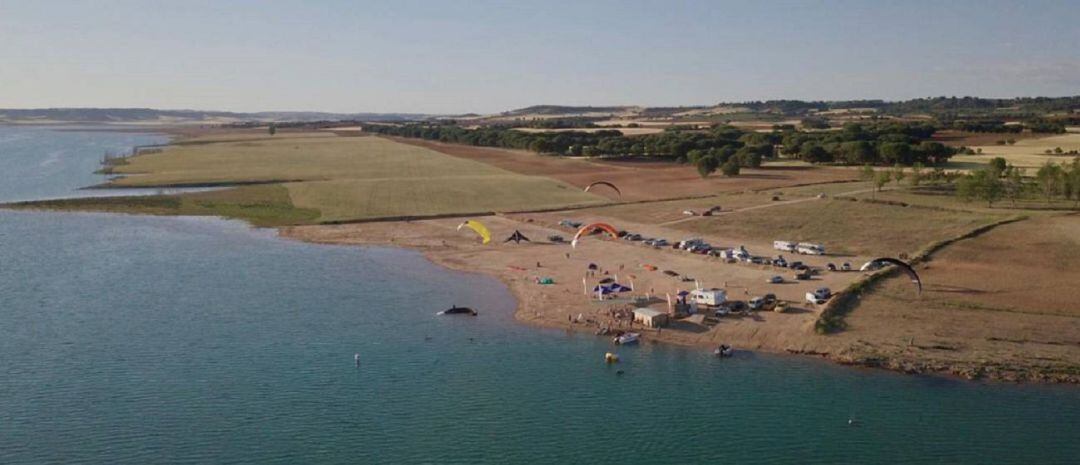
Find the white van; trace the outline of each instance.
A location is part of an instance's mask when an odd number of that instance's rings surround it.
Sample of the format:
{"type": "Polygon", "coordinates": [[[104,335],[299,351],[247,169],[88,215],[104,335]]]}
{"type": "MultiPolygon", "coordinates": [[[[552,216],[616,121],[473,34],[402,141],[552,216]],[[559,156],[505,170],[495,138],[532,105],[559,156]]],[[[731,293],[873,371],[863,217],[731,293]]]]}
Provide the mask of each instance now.
{"type": "Polygon", "coordinates": [[[796,251],[796,244],[792,242],[786,241],[774,241],[773,245],[774,249],[783,251],[792,252],[796,251]]]}
{"type": "Polygon", "coordinates": [[[804,243],[799,243],[796,247],[795,252],[802,254],[811,255],[824,255],[825,251],[824,246],[820,244],[804,243]]]}

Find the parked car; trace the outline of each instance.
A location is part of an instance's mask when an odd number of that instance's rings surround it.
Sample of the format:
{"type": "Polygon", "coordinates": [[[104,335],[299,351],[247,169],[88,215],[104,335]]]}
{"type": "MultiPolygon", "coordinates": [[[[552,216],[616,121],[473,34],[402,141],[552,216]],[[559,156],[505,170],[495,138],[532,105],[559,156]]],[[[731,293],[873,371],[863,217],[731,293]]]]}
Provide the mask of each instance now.
{"type": "Polygon", "coordinates": [[[768,282],[771,284],[780,284],[784,282],[784,280],[782,276],[776,275],[769,278],[768,282]]]}
{"type": "Polygon", "coordinates": [[[805,269],[805,265],[803,262],[799,261],[794,261],[789,263],[789,268],[798,270],[805,269]]]}
{"type": "Polygon", "coordinates": [[[751,310],[773,310],[777,303],[777,299],[775,294],[765,294],[767,295],[752,298],[748,301],[748,305],[751,310]]]}
{"type": "Polygon", "coordinates": [[[804,271],[797,273],[794,275],[794,279],[799,280],[808,280],[811,278],[811,274],[807,271],[804,271]]]}
{"type": "Polygon", "coordinates": [[[748,307],[746,302],[739,300],[732,300],[727,302],[727,308],[732,312],[740,312],[746,310],[748,307]]]}
{"type": "Polygon", "coordinates": [[[570,228],[579,228],[583,225],[581,224],[583,223],[574,221],[568,219],[564,219],[559,222],[559,225],[562,226],[570,228]]]}
{"type": "Polygon", "coordinates": [[[822,305],[826,303],[828,299],[821,298],[816,295],[812,292],[808,292],[805,294],[805,298],[808,303],[816,305],[822,305]]]}
{"type": "Polygon", "coordinates": [[[660,238],[662,239],[656,239],[653,244],[654,246],[659,247],[665,247],[669,245],[668,241],[665,239],[660,238]]]}
{"type": "Polygon", "coordinates": [[[774,307],[773,306],[773,311],[777,313],[783,313],[787,310],[788,306],[788,302],[784,301],[777,301],[774,307]]]}
{"type": "Polygon", "coordinates": [[[627,231],[623,230],[618,230],[616,234],[617,237],[620,238],[625,237],[628,233],[627,231]]]}
{"type": "Polygon", "coordinates": [[[814,291],[815,295],[819,296],[823,298],[828,298],[832,296],[831,291],[828,287],[823,287],[819,288],[814,291]]]}
{"type": "Polygon", "coordinates": [[[682,212],[684,215],[691,216],[695,216],[696,214],[696,212],[688,209],[689,210],[685,210],[682,212]]]}
{"type": "Polygon", "coordinates": [[[555,243],[560,243],[565,242],[565,240],[562,236],[558,235],[549,235],[548,238],[549,241],[555,243]]]}
{"type": "Polygon", "coordinates": [[[768,262],[766,258],[762,257],[751,257],[750,259],[750,263],[760,265],[764,265],[768,264],[768,262]]]}
{"type": "Polygon", "coordinates": [[[850,271],[852,268],[850,262],[845,262],[840,266],[841,270],[846,271],[850,271]]]}
{"type": "Polygon", "coordinates": [[[788,267],[788,263],[783,257],[779,257],[777,258],[772,260],[772,265],[775,266],[780,267],[784,267],[784,268],[788,267]]]}
{"type": "Polygon", "coordinates": [[[836,265],[830,262],[830,263],[827,264],[826,267],[829,271],[837,271],[837,269],[836,265]]]}

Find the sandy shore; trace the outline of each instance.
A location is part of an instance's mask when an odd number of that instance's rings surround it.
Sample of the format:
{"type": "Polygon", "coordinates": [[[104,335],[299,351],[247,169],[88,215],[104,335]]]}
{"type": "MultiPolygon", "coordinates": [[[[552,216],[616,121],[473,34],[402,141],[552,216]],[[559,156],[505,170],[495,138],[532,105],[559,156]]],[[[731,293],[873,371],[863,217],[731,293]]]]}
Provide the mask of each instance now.
{"type": "MultiPolygon", "coordinates": [[[[878,367],[911,373],[935,373],[971,378],[1063,382],[1079,382],[1080,378],[1071,368],[1052,369],[1020,361],[1010,364],[986,361],[984,353],[949,352],[947,357],[938,357],[931,351],[921,351],[920,341],[883,352],[888,331],[844,332],[839,335],[819,335],[812,330],[820,310],[801,302],[806,291],[823,286],[838,290],[863,274],[858,272],[825,272],[808,282],[794,282],[788,272],[766,266],[723,263],[717,259],[668,249],[659,250],[624,241],[600,239],[596,236],[582,240],[577,248],[549,242],[546,237],[555,234],[568,238],[573,232],[558,226],[555,213],[478,218],[493,231],[493,242],[483,246],[471,231],[456,231],[461,219],[449,219],[322,226],[299,226],[279,229],[281,236],[316,243],[395,246],[419,250],[433,262],[452,269],[491,275],[506,283],[518,300],[516,319],[529,324],[594,333],[601,325],[626,329],[628,323],[611,318],[612,311],[636,308],[636,299],[652,297],[650,307],[666,311],[666,295],[694,288],[696,280],[701,286],[726,288],[731,298],[743,300],[770,292],[793,304],[788,313],[755,312],[747,316],[721,316],[715,324],[697,324],[682,320],[660,331],[643,330],[643,338],[711,350],[721,343],[740,349],[819,356],[844,364],[878,367]],[[635,290],[615,299],[598,301],[593,293],[587,293],[602,277],[617,277],[620,283],[633,286],[635,290]],[[516,229],[532,239],[532,243],[502,243],[516,229]],[[785,284],[767,284],[768,277],[779,274],[785,277],[785,284]],[[555,285],[537,285],[537,278],[553,278],[555,285]],[[594,262],[601,270],[589,277],[587,267],[594,262]],[[680,279],[663,274],[662,270],[677,271],[680,279]],[[655,265],[659,270],[651,272],[642,265],[655,265]],[[580,316],[586,321],[571,323],[580,316]]],[[[754,253],[769,254],[771,243],[727,243],[721,238],[707,238],[711,243],[731,246],[744,245],[754,253]]],[[[825,257],[797,257],[814,267],[838,260],[861,263],[865,257],[825,257]]],[[[629,230],[675,239],[656,226],[623,224],[629,230]]]]}

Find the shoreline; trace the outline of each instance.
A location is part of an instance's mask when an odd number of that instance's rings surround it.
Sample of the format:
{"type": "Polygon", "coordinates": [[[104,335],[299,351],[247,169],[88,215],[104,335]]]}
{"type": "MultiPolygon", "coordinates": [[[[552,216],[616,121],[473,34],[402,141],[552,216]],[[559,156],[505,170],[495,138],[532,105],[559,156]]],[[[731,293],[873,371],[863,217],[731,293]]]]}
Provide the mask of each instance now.
{"type": "MultiPolygon", "coordinates": [[[[295,226],[276,228],[279,237],[319,244],[394,247],[418,252],[434,264],[457,272],[478,273],[497,279],[510,290],[516,301],[514,320],[535,327],[566,330],[595,335],[601,323],[597,316],[604,308],[632,306],[631,302],[621,301],[603,304],[592,301],[584,304],[580,295],[565,288],[548,290],[532,283],[530,269],[520,270],[506,268],[506,263],[522,260],[512,252],[502,253],[498,250],[486,250],[458,237],[445,236],[427,239],[423,236],[435,230],[448,228],[445,221],[425,220],[416,221],[317,226],[295,226]],[[583,313],[590,321],[583,323],[568,323],[568,317],[583,313]]],[[[653,342],[710,350],[716,346],[719,338],[737,349],[787,356],[810,357],[849,367],[881,369],[906,374],[938,376],[963,380],[1022,383],[1080,384],[1080,376],[1071,373],[1047,371],[1043,367],[999,364],[984,360],[945,361],[924,359],[919,354],[889,355],[860,347],[859,335],[849,333],[842,336],[816,334],[812,327],[815,315],[807,326],[776,329],[760,327],[748,332],[738,324],[734,328],[695,333],[668,327],[661,331],[632,329],[642,333],[642,338],[653,342]]],[[[560,260],[559,254],[549,254],[549,260],[560,260]]],[[[546,266],[538,269],[545,271],[555,270],[546,266]]],[[[729,325],[727,319],[720,324],[729,325]]]]}

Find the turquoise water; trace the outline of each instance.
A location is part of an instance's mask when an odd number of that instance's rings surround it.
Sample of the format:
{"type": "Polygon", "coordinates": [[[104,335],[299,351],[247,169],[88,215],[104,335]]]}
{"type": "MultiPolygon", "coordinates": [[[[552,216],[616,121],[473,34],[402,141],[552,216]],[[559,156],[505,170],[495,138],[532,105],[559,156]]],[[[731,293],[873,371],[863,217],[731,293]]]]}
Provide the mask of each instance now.
{"type": "MultiPolygon", "coordinates": [[[[744,354],[721,362],[698,350],[650,345],[621,349],[623,377],[601,363],[604,352],[612,349],[605,339],[527,327],[512,321],[513,299],[501,284],[484,276],[456,273],[434,266],[415,253],[392,249],[319,246],[286,241],[239,223],[199,218],[165,218],[0,211],[0,464],[71,463],[747,463],[1075,463],[1080,453],[1080,390],[1067,386],[982,384],[839,367],[812,359],[744,354]],[[433,313],[454,303],[480,308],[480,317],[437,317],[433,313]],[[361,353],[362,367],[356,369],[352,354],[361,353]]],[[[4,200],[69,192],[80,175],[65,173],[45,177],[31,192],[11,188],[8,152],[33,153],[36,145],[56,144],[54,132],[37,130],[30,137],[0,140],[0,194],[4,200]]],[[[102,145],[127,143],[126,134],[81,133],[95,142],[94,149],[82,150],[80,138],[64,149],[97,160],[102,145]]],[[[26,131],[0,128],[0,136],[26,131]]]]}

